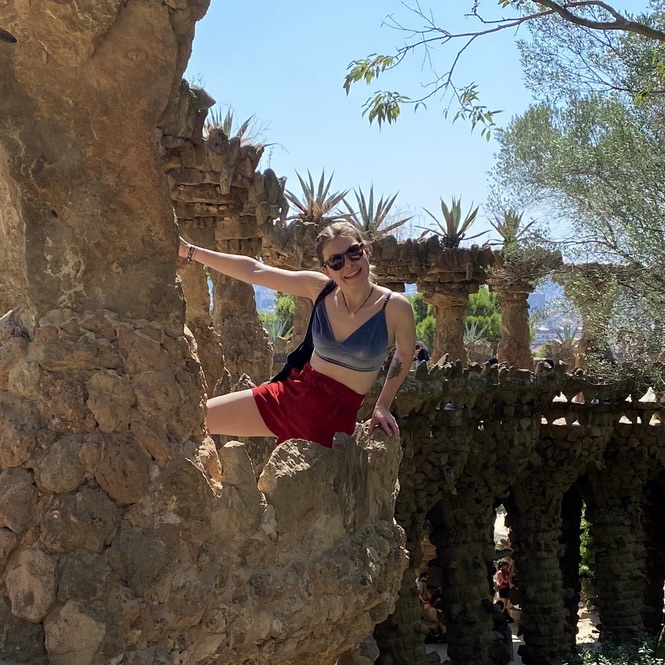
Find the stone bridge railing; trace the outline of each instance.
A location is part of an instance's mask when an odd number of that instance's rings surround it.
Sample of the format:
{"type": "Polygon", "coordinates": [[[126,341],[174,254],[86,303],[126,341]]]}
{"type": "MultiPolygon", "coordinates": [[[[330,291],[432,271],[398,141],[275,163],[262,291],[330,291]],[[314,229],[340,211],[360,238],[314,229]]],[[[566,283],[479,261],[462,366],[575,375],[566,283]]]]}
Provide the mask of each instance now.
{"type": "Polygon", "coordinates": [[[413,664],[426,663],[420,631],[420,607],[413,584],[421,563],[421,542],[426,535],[437,548],[436,564],[430,563],[430,579],[444,588],[450,657],[454,663],[496,663],[496,640],[488,607],[488,566],[498,558],[492,538],[496,506],[501,503],[508,509],[512,542],[522,595],[523,661],[536,664],[560,661],[574,642],[575,625],[566,607],[578,582],[580,512],[584,499],[596,549],[598,603],[604,630],[624,640],[642,631],[648,622],[647,597],[652,606],[660,591],[660,606],[651,607],[651,616],[662,610],[663,557],[647,544],[665,536],[665,528],[647,505],[664,492],[665,440],[661,423],[662,405],[629,381],[600,385],[585,377],[566,374],[562,366],[536,374],[489,365],[464,368],[459,364],[428,368],[423,365],[408,379],[396,400],[404,454],[399,476],[400,490],[396,506],[396,520],[405,528],[411,559],[395,614],[375,631],[383,655],[378,663],[413,664]]]}

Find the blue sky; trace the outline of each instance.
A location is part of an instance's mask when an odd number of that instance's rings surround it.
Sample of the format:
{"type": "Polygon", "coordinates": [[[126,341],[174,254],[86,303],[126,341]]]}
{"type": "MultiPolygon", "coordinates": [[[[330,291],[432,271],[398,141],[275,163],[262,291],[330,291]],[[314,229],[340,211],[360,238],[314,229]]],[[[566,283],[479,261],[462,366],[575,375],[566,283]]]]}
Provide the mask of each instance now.
{"type": "MultiPolygon", "coordinates": [[[[341,86],[349,63],[372,53],[390,53],[405,40],[404,34],[381,23],[391,13],[404,24],[418,26],[418,20],[397,0],[338,0],[334,2],[247,0],[240,2],[212,0],[208,13],[198,25],[192,55],[185,77],[203,86],[225,111],[229,105],[241,121],[254,116],[264,142],[276,144],[267,149],[260,168],[272,167],[279,176],[287,176],[287,188],[299,192],[296,171],[304,175],[309,170],[316,179],[324,168],[333,178],[334,189],[359,188],[367,191],[373,182],[375,195],[400,193],[395,205],[414,213],[425,207],[437,214],[441,195],[448,203],[452,196],[461,196],[465,207],[484,202],[488,193],[487,174],[498,146],[460,120],[454,123],[442,117],[443,104],[432,98],[426,111],[406,108],[396,124],[379,129],[361,115],[363,101],[376,89],[396,90],[415,97],[430,74],[417,55],[371,86],[357,84],[348,97],[341,86]]],[[[478,82],[484,104],[504,111],[496,120],[501,125],[526,109],[531,99],[523,84],[514,32],[506,31],[478,40],[460,63],[456,79],[459,83],[478,82]]],[[[471,3],[464,0],[445,0],[436,20],[456,30],[473,28],[478,23],[463,17],[471,3]]],[[[632,11],[647,5],[643,0],[623,0],[613,3],[618,9],[629,5],[632,11]]],[[[486,0],[488,10],[497,3],[486,0]]],[[[481,229],[489,227],[481,221],[481,229]]]]}

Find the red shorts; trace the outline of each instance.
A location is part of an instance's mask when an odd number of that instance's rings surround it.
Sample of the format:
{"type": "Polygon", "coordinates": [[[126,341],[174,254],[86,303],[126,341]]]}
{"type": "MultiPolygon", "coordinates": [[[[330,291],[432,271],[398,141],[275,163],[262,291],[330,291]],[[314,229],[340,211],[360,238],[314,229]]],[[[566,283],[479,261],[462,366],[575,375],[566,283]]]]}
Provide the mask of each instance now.
{"type": "Polygon", "coordinates": [[[292,370],[290,377],[285,381],[263,384],[252,389],[259,412],[266,425],[277,437],[277,445],[291,438],[300,438],[316,442],[326,447],[332,447],[333,436],[337,432],[343,432],[350,435],[354,433],[357,414],[364,400],[364,396],[355,392],[343,384],[314,370],[308,363],[302,370],[292,370]]]}

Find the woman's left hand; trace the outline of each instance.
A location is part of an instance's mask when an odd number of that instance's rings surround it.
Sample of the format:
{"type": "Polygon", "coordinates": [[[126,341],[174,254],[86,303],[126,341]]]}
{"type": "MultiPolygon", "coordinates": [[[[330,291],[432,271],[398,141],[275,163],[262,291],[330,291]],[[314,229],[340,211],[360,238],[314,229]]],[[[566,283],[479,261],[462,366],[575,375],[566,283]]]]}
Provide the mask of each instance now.
{"type": "Polygon", "coordinates": [[[370,436],[377,427],[380,427],[387,435],[396,437],[399,436],[399,427],[395,419],[386,406],[376,406],[373,412],[369,429],[370,436]]]}

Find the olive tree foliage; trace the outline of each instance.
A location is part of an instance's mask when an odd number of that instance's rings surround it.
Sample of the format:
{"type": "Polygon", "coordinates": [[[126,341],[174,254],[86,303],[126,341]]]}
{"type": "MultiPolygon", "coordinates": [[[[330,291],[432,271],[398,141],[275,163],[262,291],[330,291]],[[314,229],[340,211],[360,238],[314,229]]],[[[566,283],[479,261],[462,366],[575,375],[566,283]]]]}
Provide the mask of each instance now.
{"type": "MultiPolygon", "coordinates": [[[[548,24],[531,25],[532,39],[520,43],[527,80],[539,102],[497,133],[500,149],[494,174],[494,199],[522,209],[533,206],[567,220],[573,231],[566,247],[567,258],[578,263],[597,262],[596,278],[587,281],[582,294],[590,318],[597,316],[618,359],[645,368],[665,345],[665,263],[662,258],[665,232],[665,86],[663,46],[642,35],[623,33],[599,33],[585,28],[553,30],[548,24]],[[610,283],[612,311],[608,314],[606,303],[610,283]]],[[[643,20],[655,30],[665,29],[665,2],[657,0],[643,20]]]]}
{"type": "Polygon", "coordinates": [[[647,16],[635,16],[617,10],[610,4],[601,0],[472,0],[456,3],[460,8],[456,11],[471,19],[471,29],[457,31],[450,27],[451,9],[447,10],[446,18],[434,13],[434,9],[425,7],[416,0],[413,4],[404,3],[412,19],[406,23],[392,15],[385,18],[385,23],[399,30],[406,38],[403,45],[390,54],[373,54],[350,63],[344,83],[347,94],[352,85],[362,81],[370,85],[409,58],[420,57],[429,68],[431,78],[423,82],[418,94],[412,97],[405,91],[376,90],[365,102],[363,112],[372,124],[375,120],[379,126],[397,121],[403,106],[412,106],[417,109],[432,100],[443,101],[445,114],[454,111],[454,119],[461,118],[480,128],[488,140],[494,128],[497,111],[482,103],[476,82],[459,82],[456,77],[456,69],[461,59],[471,54],[474,41],[504,30],[518,31],[524,26],[535,25],[556,31],[565,26],[591,34],[607,35],[614,34],[634,35],[657,44],[665,44],[665,31],[659,26],[652,25],[647,16]]]}

